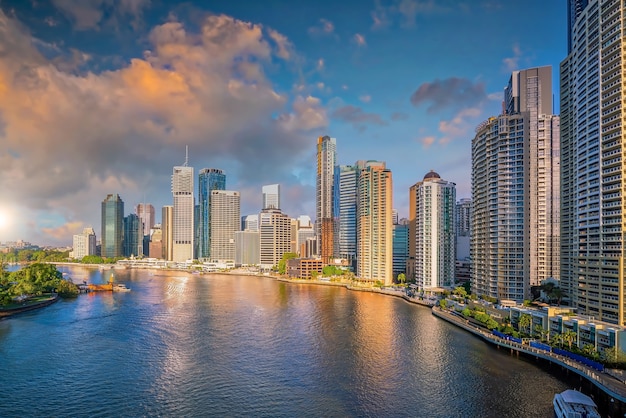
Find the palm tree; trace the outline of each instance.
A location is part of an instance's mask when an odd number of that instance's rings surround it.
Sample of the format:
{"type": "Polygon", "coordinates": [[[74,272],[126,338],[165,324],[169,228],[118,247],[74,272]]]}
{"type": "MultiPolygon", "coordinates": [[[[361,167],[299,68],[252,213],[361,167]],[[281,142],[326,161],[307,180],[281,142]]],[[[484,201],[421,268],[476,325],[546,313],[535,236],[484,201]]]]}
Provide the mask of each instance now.
{"type": "Polygon", "coordinates": [[[539,335],[542,342],[544,339],[545,331],[546,331],[541,325],[537,325],[534,327],[535,335],[539,335]]]}
{"type": "Polygon", "coordinates": [[[575,332],[571,331],[566,331],[562,336],[563,341],[567,343],[570,351],[571,351],[572,346],[573,342],[577,339],[577,335],[575,332]]]}
{"type": "Polygon", "coordinates": [[[553,341],[554,345],[558,345],[562,347],[563,340],[563,336],[560,334],[555,334],[553,337],[553,341]]]}
{"type": "Polygon", "coordinates": [[[532,324],[532,317],[528,314],[523,313],[520,317],[518,321],[518,330],[520,333],[523,329],[524,330],[528,329],[528,333],[530,336],[531,332],[530,327],[532,324]]]}

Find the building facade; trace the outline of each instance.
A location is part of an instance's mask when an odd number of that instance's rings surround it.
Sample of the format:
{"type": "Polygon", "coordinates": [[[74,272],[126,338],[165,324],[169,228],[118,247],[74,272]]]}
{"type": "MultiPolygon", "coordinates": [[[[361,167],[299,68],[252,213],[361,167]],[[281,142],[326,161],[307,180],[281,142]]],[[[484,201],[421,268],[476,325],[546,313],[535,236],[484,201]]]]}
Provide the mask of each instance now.
{"type": "Polygon", "coordinates": [[[161,225],[162,233],[162,257],[164,260],[171,261],[173,260],[173,206],[167,205],[162,207],[162,221],[161,225]]]}
{"type": "Polygon", "coordinates": [[[143,226],[141,220],[137,214],[130,214],[124,218],[123,253],[124,257],[136,257],[143,256],[143,226]]]}
{"type": "Polygon", "coordinates": [[[431,171],[424,176],[423,180],[412,186],[409,191],[409,236],[411,252],[410,257],[411,262],[410,275],[420,290],[427,290],[452,286],[455,278],[455,246],[454,219],[456,204],[456,183],[445,181],[435,171],[431,171]]]}
{"type": "Polygon", "coordinates": [[[143,226],[143,236],[149,236],[151,230],[155,224],[155,210],[153,205],[148,203],[139,203],[135,208],[135,214],[139,216],[143,226]]]}
{"type": "Polygon", "coordinates": [[[393,248],[392,201],[393,197],[392,190],[392,172],[386,168],[384,162],[368,161],[360,172],[358,182],[357,215],[357,276],[363,279],[380,281],[387,285],[393,284],[393,248]]]}
{"type": "Polygon", "coordinates": [[[101,221],[102,225],[101,240],[101,256],[105,258],[121,257],[123,254],[123,231],[124,203],[118,194],[109,194],[102,203],[101,208],[101,221]]]}
{"type": "Polygon", "coordinates": [[[409,226],[407,220],[403,219],[404,223],[398,220],[399,223],[394,223],[393,228],[393,276],[396,280],[399,274],[407,274],[407,262],[409,258],[409,226]]]}
{"type": "Polygon", "coordinates": [[[240,194],[236,191],[214,190],[211,193],[211,213],[210,217],[211,221],[211,250],[210,248],[211,259],[217,261],[234,261],[236,249],[235,244],[235,233],[240,230],[240,194]]]}
{"type": "Polygon", "coordinates": [[[96,236],[95,231],[90,226],[89,228],[85,228],[81,234],[77,234],[73,236],[73,249],[71,255],[72,258],[79,260],[86,256],[92,255],[96,255],[96,236]]]}
{"type": "Polygon", "coordinates": [[[279,209],[264,209],[259,216],[260,261],[261,268],[269,269],[277,265],[285,253],[290,252],[291,248],[291,220],[287,215],[282,213],[279,209]]]}
{"type": "Polygon", "coordinates": [[[456,260],[469,260],[470,256],[470,244],[471,222],[471,216],[472,200],[468,198],[464,198],[457,201],[455,212],[455,226],[456,256],[456,260]]]}
{"type": "Polygon", "coordinates": [[[625,40],[624,0],[569,0],[568,5],[568,54],[560,65],[562,195],[561,200],[561,288],[578,312],[612,324],[625,325],[625,251],[623,226],[626,221],[626,203],[623,184],[626,166],[623,154],[626,149],[624,138],[624,100],[626,89],[626,79],[623,73],[625,62],[624,44],[625,40]]]}
{"type": "Polygon", "coordinates": [[[326,263],[334,256],[334,240],[333,195],[334,173],[336,162],[336,139],[325,136],[318,138],[317,147],[317,167],[316,190],[316,218],[315,223],[318,247],[323,262],[326,263]]]}
{"type": "Polygon", "coordinates": [[[213,168],[205,168],[200,170],[198,177],[198,223],[196,232],[197,242],[196,254],[199,259],[211,259],[211,205],[210,198],[213,190],[225,190],[226,184],[226,178],[225,174],[222,170],[213,168]]]}
{"type": "Polygon", "coordinates": [[[336,166],[334,178],[334,226],[335,230],[334,257],[348,260],[353,267],[356,262],[357,256],[357,201],[358,191],[357,186],[360,172],[365,166],[365,161],[358,161],[353,165],[344,165],[336,166]]]}
{"type": "Polygon", "coordinates": [[[195,206],[194,199],[194,187],[193,168],[188,166],[186,161],[184,166],[180,166],[174,167],[172,178],[173,210],[173,222],[172,226],[173,246],[173,251],[172,260],[176,262],[183,262],[194,258],[194,238],[195,234],[194,225],[195,206]]]}
{"type": "Polygon", "coordinates": [[[236,249],[235,254],[235,266],[253,266],[260,264],[260,237],[258,231],[244,230],[246,231],[240,231],[235,233],[235,245],[236,249]]]}
{"type": "Polygon", "coordinates": [[[263,200],[262,205],[262,209],[266,209],[271,208],[276,209],[280,209],[280,184],[272,184],[270,185],[266,185],[262,187],[262,196],[263,200]]]}

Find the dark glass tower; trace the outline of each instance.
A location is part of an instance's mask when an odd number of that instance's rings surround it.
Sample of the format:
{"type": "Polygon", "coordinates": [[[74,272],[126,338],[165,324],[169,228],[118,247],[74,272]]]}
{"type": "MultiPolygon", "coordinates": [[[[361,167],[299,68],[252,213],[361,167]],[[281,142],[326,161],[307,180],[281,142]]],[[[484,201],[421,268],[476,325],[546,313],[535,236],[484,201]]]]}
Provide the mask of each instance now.
{"type": "Polygon", "coordinates": [[[199,171],[198,185],[199,189],[199,198],[198,226],[196,231],[197,237],[197,258],[210,258],[210,245],[211,241],[210,236],[210,198],[212,190],[225,190],[226,181],[226,177],[223,171],[219,169],[205,168],[199,171]]]}
{"type": "Polygon", "coordinates": [[[101,222],[102,222],[101,241],[101,253],[102,257],[119,257],[123,255],[123,223],[124,203],[118,194],[109,194],[102,203],[101,222]]]}

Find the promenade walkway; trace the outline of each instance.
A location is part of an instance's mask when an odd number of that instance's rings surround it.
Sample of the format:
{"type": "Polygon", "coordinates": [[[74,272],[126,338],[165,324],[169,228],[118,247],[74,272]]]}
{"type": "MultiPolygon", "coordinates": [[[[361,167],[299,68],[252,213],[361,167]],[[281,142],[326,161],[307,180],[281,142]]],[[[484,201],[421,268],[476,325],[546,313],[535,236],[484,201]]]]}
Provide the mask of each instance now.
{"type": "Polygon", "coordinates": [[[482,338],[491,343],[501,347],[506,348],[529,355],[544,359],[570,370],[587,379],[607,394],[619,401],[626,404],[626,386],[625,382],[610,374],[609,371],[601,372],[563,356],[550,352],[534,348],[524,344],[521,344],[498,337],[486,330],[479,328],[472,324],[467,320],[445,311],[438,307],[433,307],[432,314],[462,328],[482,338]]]}

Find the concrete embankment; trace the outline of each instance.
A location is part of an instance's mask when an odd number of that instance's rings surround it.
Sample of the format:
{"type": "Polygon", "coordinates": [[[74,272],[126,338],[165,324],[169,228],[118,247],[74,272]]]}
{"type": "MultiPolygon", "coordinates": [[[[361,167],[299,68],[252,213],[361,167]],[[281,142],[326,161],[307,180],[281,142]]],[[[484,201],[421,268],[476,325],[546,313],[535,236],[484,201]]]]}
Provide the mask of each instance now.
{"type": "Polygon", "coordinates": [[[42,308],[50,305],[54,303],[59,299],[59,295],[54,295],[48,299],[39,302],[28,304],[22,306],[6,309],[0,309],[0,318],[8,317],[20,313],[42,308]]]}
{"type": "Polygon", "coordinates": [[[454,314],[445,311],[437,307],[433,307],[432,312],[435,316],[464,329],[494,345],[533,357],[538,359],[542,359],[560,366],[577,374],[586,379],[607,395],[621,403],[620,408],[626,410],[626,384],[607,373],[598,371],[566,357],[518,343],[500,338],[485,330],[472,325],[469,321],[454,314]]]}

